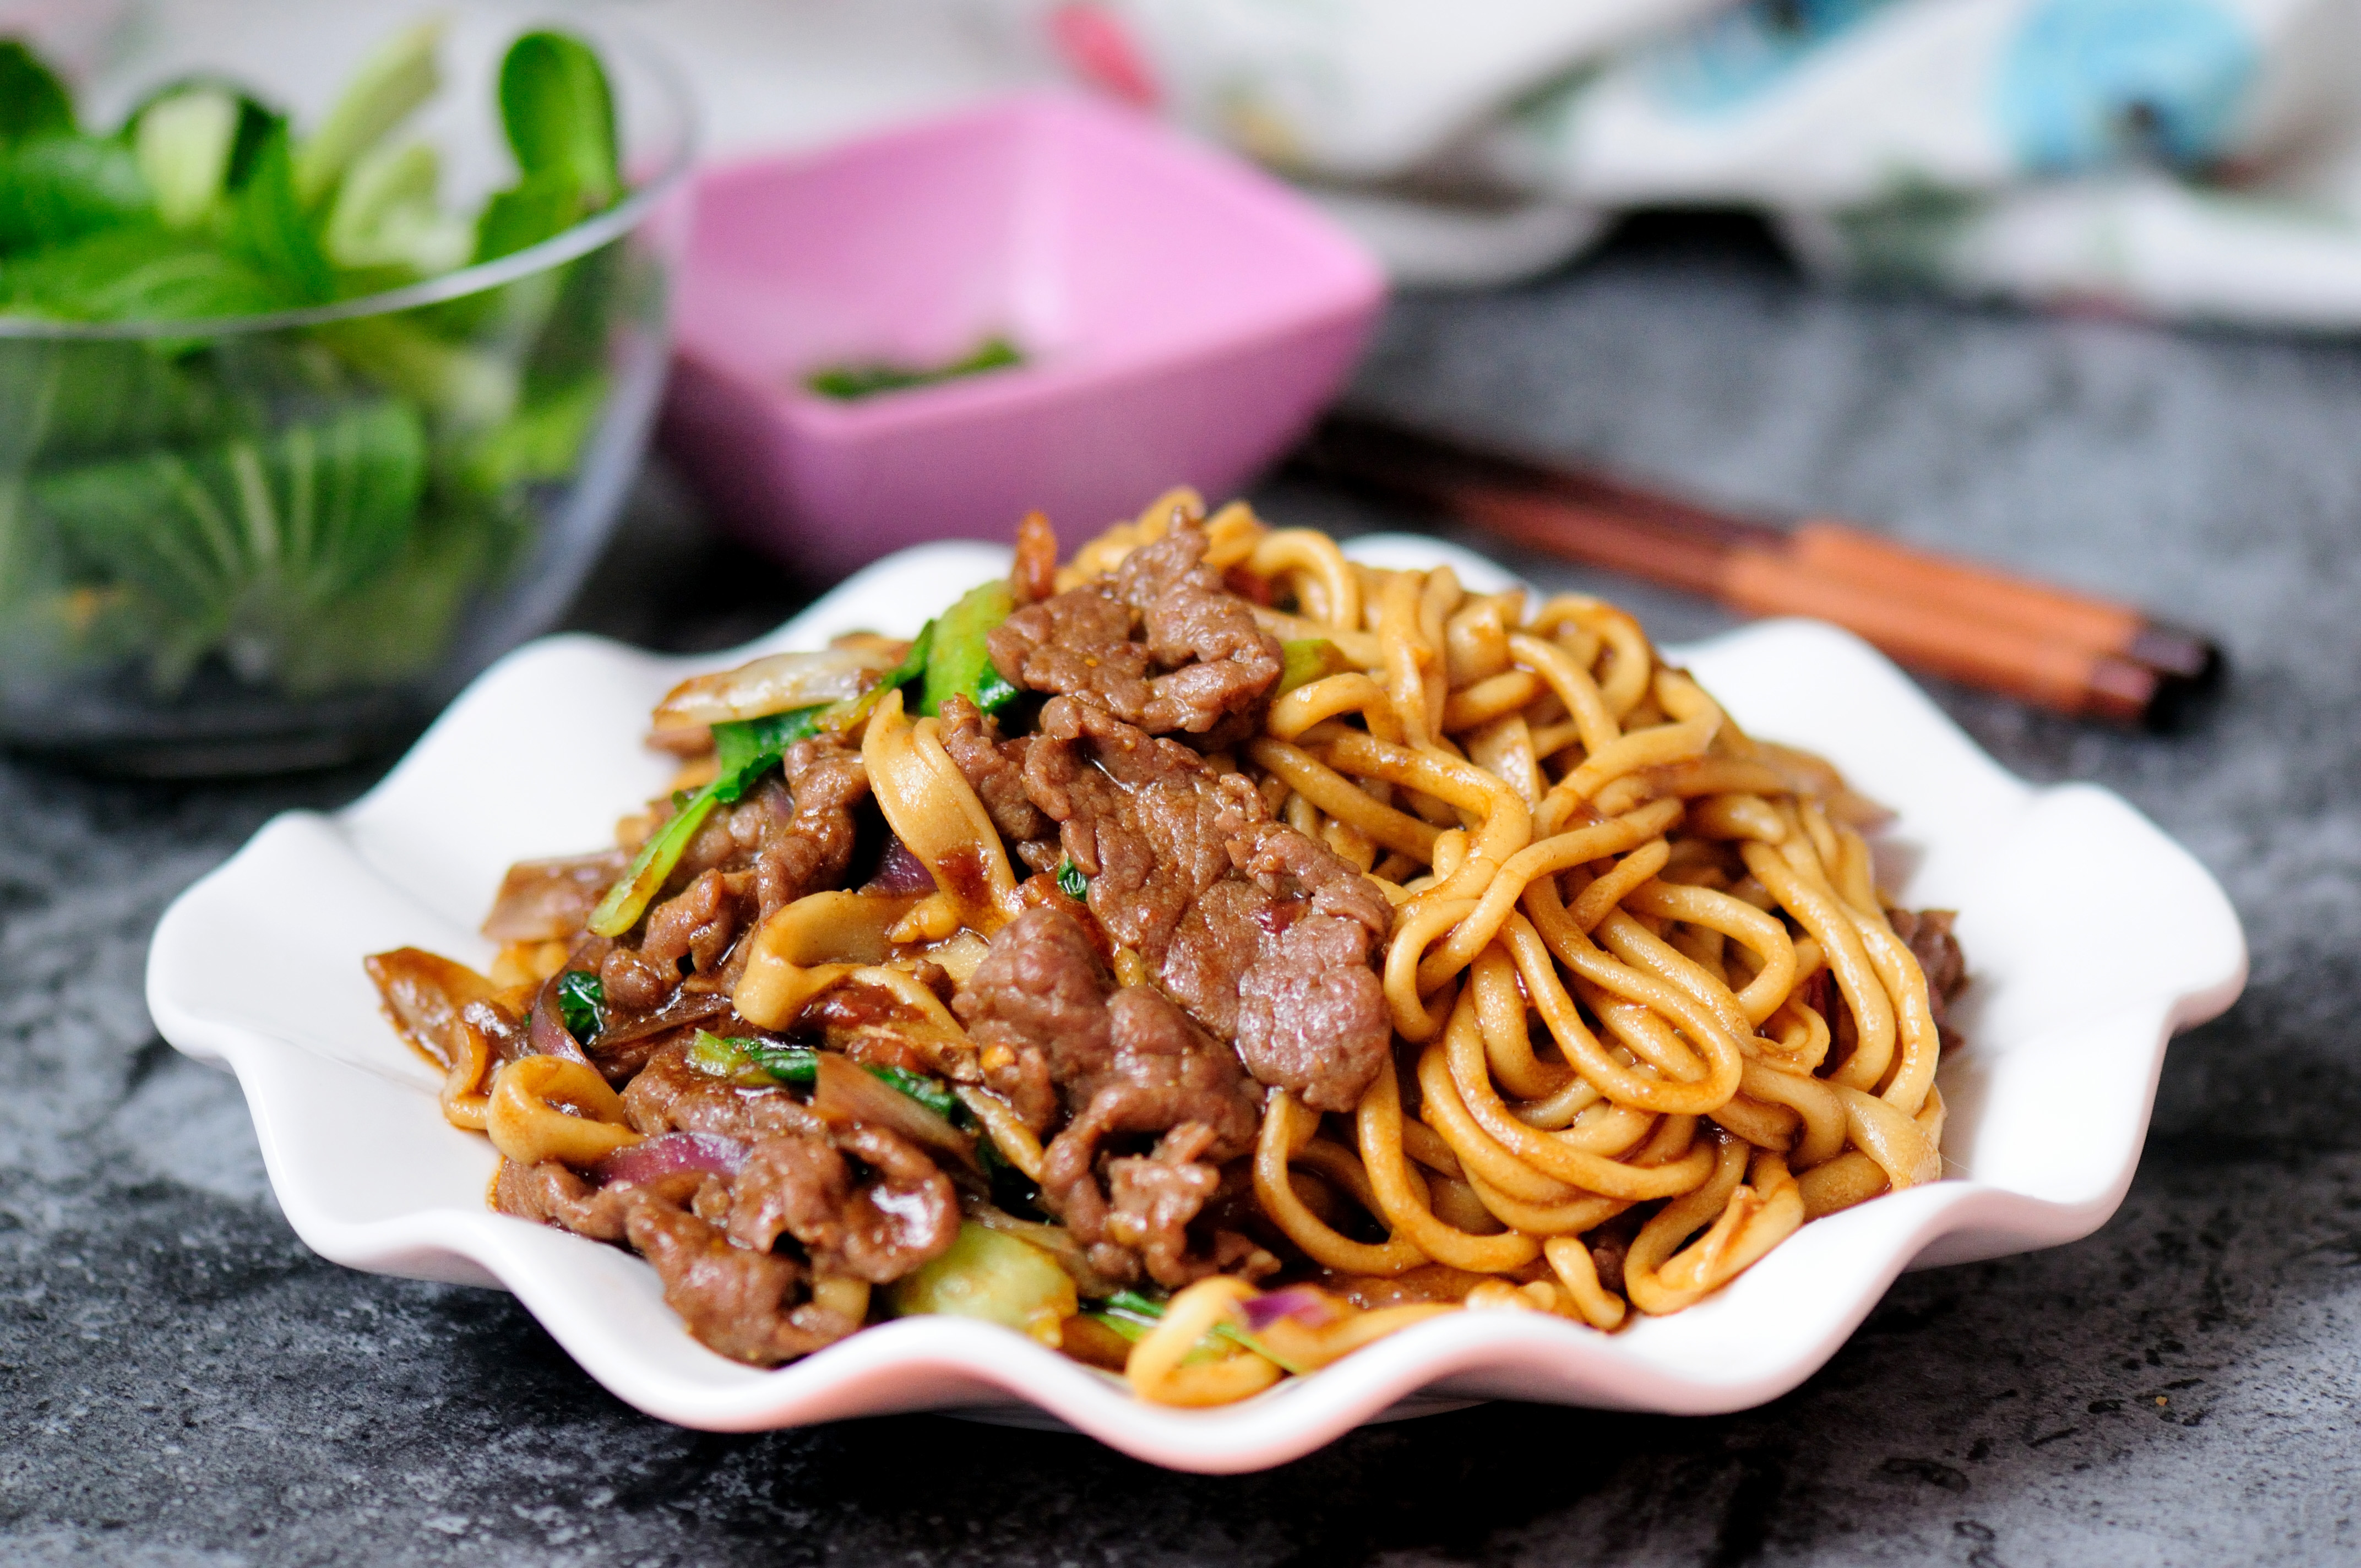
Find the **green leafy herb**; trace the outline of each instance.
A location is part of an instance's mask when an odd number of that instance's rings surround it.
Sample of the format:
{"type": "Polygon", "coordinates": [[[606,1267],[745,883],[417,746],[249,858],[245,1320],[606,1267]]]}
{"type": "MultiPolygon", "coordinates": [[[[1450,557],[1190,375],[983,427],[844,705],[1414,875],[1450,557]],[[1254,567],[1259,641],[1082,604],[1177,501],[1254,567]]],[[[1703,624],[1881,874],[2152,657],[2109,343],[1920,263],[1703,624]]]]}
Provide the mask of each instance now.
{"type": "Polygon", "coordinates": [[[281,125],[266,136],[248,178],[234,200],[225,226],[226,247],[286,291],[297,303],[320,303],[335,297],[334,275],[299,194],[286,129],[281,125]]]}
{"type": "Polygon", "coordinates": [[[1078,901],[1085,900],[1089,886],[1089,879],[1069,857],[1061,857],[1054,873],[1057,885],[1066,895],[1078,901]]]}
{"type": "Polygon", "coordinates": [[[0,144],[14,143],[35,136],[74,131],[75,122],[71,101],[61,82],[20,40],[0,40],[0,144]]]}
{"type": "Polygon", "coordinates": [[[434,95],[441,84],[436,57],[444,25],[438,18],[416,24],[383,42],[365,59],[315,132],[305,142],[292,163],[291,191],[306,209],[321,205],[353,162],[434,95]]]}
{"type": "Polygon", "coordinates": [[[917,712],[936,716],[950,696],[966,696],[985,713],[1004,712],[1021,694],[1000,675],[990,657],[987,641],[990,631],[1007,619],[1014,607],[1011,587],[1005,579],[994,579],[967,592],[937,620],[931,648],[925,664],[923,687],[917,712]]]}
{"type": "Polygon", "coordinates": [[[605,1000],[602,981],[596,972],[572,970],[561,977],[556,992],[560,1016],[566,1029],[578,1042],[593,1041],[603,1026],[605,1000]]]}
{"type": "MultiPolygon", "coordinates": [[[[647,310],[647,277],[621,246],[608,246],[555,269],[434,306],[281,333],[214,340],[202,331],[124,343],[0,340],[0,683],[107,677],[136,658],[168,696],[211,659],[239,682],[302,693],[412,677],[441,660],[469,600],[526,557],[545,504],[533,487],[569,477],[611,400],[611,331],[620,313],[647,310]]],[[[475,251],[478,220],[439,204],[440,162],[431,147],[392,139],[437,86],[438,23],[405,30],[371,53],[308,137],[232,81],[195,74],[159,84],[105,137],[81,131],[68,89],[23,43],[0,39],[0,313],[62,321],[206,323],[357,297],[449,270],[475,251]]],[[[568,226],[621,196],[612,98],[595,55],[566,35],[530,33],[503,60],[499,106],[520,167],[517,186],[485,221],[499,236],[505,210],[533,206],[527,244],[568,226]]]]}
{"type": "Polygon", "coordinates": [[[883,393],[924,387],[1025,363],[1025,356],[1006,338],[996,335],[985,339],[976,349],[952,363],[933,368],[907,367],[883,362],[854,363],[822,368],[808,375],[805,385],[814,392],[839,400],[856,400],[883,393]]]}
{"type": "Polygon", "coordinates": [[[504,128],[521,170],[528,176],[560,176],[572,182],[594,210],[612,203],[620,186],[614,112],[609,84],[595,53],[577,38],[555,31],[538,31],[518,38],[503,61],[498,88],[504,128]]]}
{"type": "Polygon", "coordinates": [[[117,227],[152,222],[153,203],[134,151],[117,142],[65,132],[28,137],[0,152],[0,254],[12,255],[66,244],[117,227]]]}

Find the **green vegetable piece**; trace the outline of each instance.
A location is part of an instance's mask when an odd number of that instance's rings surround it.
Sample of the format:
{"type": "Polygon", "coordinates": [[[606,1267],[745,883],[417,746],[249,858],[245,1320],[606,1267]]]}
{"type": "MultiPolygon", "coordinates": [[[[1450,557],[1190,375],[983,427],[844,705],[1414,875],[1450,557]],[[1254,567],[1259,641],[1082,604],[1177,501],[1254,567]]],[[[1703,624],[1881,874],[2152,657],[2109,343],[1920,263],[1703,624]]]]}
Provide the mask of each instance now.
{"type": "Polygon", "coordinates": [[[588,929],[596,935],[618,938],[631,930],[664,883],[718,802],[717,781],[697,791],[676,812],[673,818],[642,846],[620,877],[607,891],[587,922],[588,929]]]}
{"type": "MultiPolygon", "coordinates": [[[[0,286],[7,312],[62,320],[95,321],[162,320],[203,321],[272,310],[301,302],[243,259],[227,254],[207,239],[143,226],[104,230],[75,242],[42,250],[0,268],[0,286]]],[[[0,209],[5,209],[8,195],[0,191],[0,209]]]]}
{"type": "Polygon", "coordinates": [[[936,385],[946,381],[1025,363],[1025,356],[1007,339],[994,334],[964,357],[938,368],[915,367],[883,362],[853,363],[821,368],[807,377],[806,386],[815,393],[840,400],[856,400],[878,394],[936,385]]]}
{"type": "Polygon", "coordinates": [[[895,1315],[943,1314],[974,1318],[1002,1324],[1054,1347],[1060,1343],[1061,1323],[1080,1306],[1071,1278],[1049,1253],[1025,1241],[972,1222],[964,1222],[950,1249],[891,1286],[887,1301],[895,1315]]]}
{"type": "Polygon", "coordinates": [[[1348,672],[1355,667],[1334,642],[1325,638],[1289,639],[1281,642],[1282,672],[1274,697],[1301,686],[1334,674],[1348,672]]]}
{"type": "MultiPolygon", "coordinates": [[[[153,206],[133,151],[118,143],[74,134],[50,134],[29,138],[0,154],[0,255],[60,246],[119,226],[148,224],[153,206]]],[[[16,290],[13,270],[7,284],[12,293],[16,290]]]]}
{"type": "Polygon", "coordinates": [[[29,487],[33,504],[61,533],[74,557],[104,579],[136,588],[156,622],[154,683],[166,693],[176,690],[199,657],[220,646],[247,680],[268,675],[291,628],[308,624],[401,558],[416,528],[427,466],[426,435],[415,408],[388,400],[346,408],[330,418],[187,453],[170,450],[44,475],[29,487]]]}
{"type": "Polygon", "coordinates": [[[521,36],[511,48],[500,71],[499,95],[504,128],[522,171],[528,178],[555,175],[577,192],[588,212],[610,205],[620,191],[614,112],[609,84],[595,52],[580,39],[555,31],[538,31],[521,36]]]}
{"type": "Polygon", "coordinates": [[[593,1041],[603,1025],[604,998],[602,980],[594,972],[573,970],[561,977],[556,990],[560,1016],[568,1032],[579,1042],[593,1041]]]}
{"type": "MultiPolygon", "coordinates": [[[[1163,1299],[1124,1288],[1114,1293],[1091,1315],[1134,1343],[1162,1321],[1168,1304],[1163,1299]]],[[[1183,1359],[1184,1364],[1195,1364],[1223,1354],[1213,1342],[1217,1337],[1270,1360],[1290,1373],[1301,1375],[1308,1369],[1272,1353],[1259,1339],[1234,1323],[1223,1321],[1203,1336],[1183,1359]]]]}
{"type": "Polygon", "coordinates": [[[323,247],[335,266],[350,269],[386,267],[405,269],[423,278],[465,264],[474,245],[474,231],[465,220],[442,213],[436,202],[441,163],[434,148],[423,142],[374,150],[357,160],[336,190],[323,236],[323,247]]]}
{"type": "Polygon", "coordinates": [[[492,260],[528,248],[568,229],[587,214],[579,189],[561,173],[527,177],[521,184],[491,196],[478,220],[472,259],[478,262],[492,260]]]}
{"type": "Polygon", "coordinates": [[[299,195],[286,131],[283,126],[274,127],[264,139],[249,177],[232,203],[225,237],[229,249],[304,303],[324,302],[334,297],[334,277],[299,195]]]}
{"type": "Polygon", "coordinates": [[[135,121],[133,146],[138,170],[154,196],[157,215],[169,228],[191,229],[211,213],[225,190],[241,117],[236,97],[215,88],[195,87],[168,95],[148,105],[135,121]]]}
{"type": "Polygon", "coordinates": [[[1022,1219],[1044,1221],[1049,1217],[1039,1207],[1040,1190],[1038,1185],[1008,1160],[990,1137],[979,1138],[976,1148],[994,1203],[1005,1212],[1022,1219]]]}
{"type": "Polygon", "coordinates": [[[923,715],[936,715],[952,696],[964,696],[988,713],[1003,712],[1020,694],[997,674],[986,646],[989,632],[1006,620],[1014,607],[1010,585],[1004,579],[995,579],[968,592],[939,617],[924,670],[924,685],[917,710],[923,715]]]}
{"type": "Polygon", "coordinates": [[[715,784],[722,801],[737,801],[766,768],[777,762],[794,743],[819,733],[820,720],[834,705],[821,704],[755,719],[722,722],[712,726],[716,742],[718,771],[715,784]]]}
{"type": "Polygon", "coordinates": [[[321,125],[295,154],[291,169],[291,192],[302,209],[319,207],[355,160],[435,93],[441,84],[436,55],[445,25],[439,18],[421,22],[386,39],[366,57],[321,125]]]}
{"type": "Polygon", "coordinates": [[[71,96],[58,77],[20,40],[0,40],[0,146],[44,135],[74,132],[76,125],[71,96]]]}
{"type": "Polygon", "coordinates": [[[903,1069],[883,1064],[864,1064],[870,1073],[957,1126],[972,1121],[963,1102],[950,1090],[932,1078],[903,1069]]]}
{"type": "Polygon", "coordinates": [[[686,1060],[694,1069],[749,1088],[765,1088],[781,1084],[809,1089],[817,1078],[817,1053],[812,1047],[783,1045],[751,1037],[719,1036],[702,1029],[696,1031],[686,1060]]]}
{"type": "Polygon", "coordinates": [[[773,1079],[787,1086],[807,1090],[813,1088],[817,1081],[818,1050],[808,1046],[778,1045],[771,1042],[733,1036],[732,1043],[741,1047],[752,1061],[773,1079]]]}
{"type": "Polygon", "coordinates": [[[1078,901],[1085,901],[1089,886],[1089,879],[1070,858],[1062,857],[1055,871],[1055,879],[1058,886],[1066,895],[1078,901]]]}

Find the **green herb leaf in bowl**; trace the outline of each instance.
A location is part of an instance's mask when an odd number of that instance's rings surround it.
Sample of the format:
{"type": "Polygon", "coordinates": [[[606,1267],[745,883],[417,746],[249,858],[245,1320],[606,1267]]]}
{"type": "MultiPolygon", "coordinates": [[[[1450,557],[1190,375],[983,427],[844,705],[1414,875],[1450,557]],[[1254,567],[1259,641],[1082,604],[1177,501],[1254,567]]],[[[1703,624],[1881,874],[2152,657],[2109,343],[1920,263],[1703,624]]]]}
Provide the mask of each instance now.
{"type": "Polygon", "coordinates": [[[882,362],[862,362],[824,368],[811,374],[805,384],[815,393],[839,400],[857,400],[883,393],[939,384],[946,381],[1024,364],[1025,357],[1007,338],[994,334],[958,361],[932,368],[908,367],[882,362]]]}

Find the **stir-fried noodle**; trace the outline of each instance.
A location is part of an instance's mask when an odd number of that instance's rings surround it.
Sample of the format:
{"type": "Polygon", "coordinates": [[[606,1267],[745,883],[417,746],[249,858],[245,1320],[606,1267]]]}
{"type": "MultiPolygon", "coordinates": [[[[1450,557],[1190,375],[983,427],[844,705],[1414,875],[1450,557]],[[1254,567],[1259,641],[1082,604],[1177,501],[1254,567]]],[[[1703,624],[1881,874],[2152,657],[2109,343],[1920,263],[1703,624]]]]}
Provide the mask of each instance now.
{"type": "Polygon", "coordinates": [[[1015,576],[947,609],[916,647],[871,637],[684,684],[657,711],[655,740],[686,755],[678,795],[624,824],[616,853],[517,868],[486,930],[508,943],[491,977],[411,949],[369,960],[397,1024],[449,1072],[445,1113],[501,1151],[497,1206],[646,1255],[693,1332],[726,1355],[774,1364],[895,1311],[990,1316],[1126,1376],[1143,1398],[1192,1405],[1235,1400],[1441,1310],[1544,1310],[1605,1331],[1685,1308],[1731,1280],[1811,1219],[1941,1175],[1943,1011],[1964,974],[1947,916],[1888,905],[1863,833],[1883,817],[1819,758],[1749,737],[1618,608],[1587,597],[1470,593],[1449,569],[1391,572],[1348,562],[1332,539],[1174,492],[1056,565],[1047,523],[1027,519],[1015,576]]]}

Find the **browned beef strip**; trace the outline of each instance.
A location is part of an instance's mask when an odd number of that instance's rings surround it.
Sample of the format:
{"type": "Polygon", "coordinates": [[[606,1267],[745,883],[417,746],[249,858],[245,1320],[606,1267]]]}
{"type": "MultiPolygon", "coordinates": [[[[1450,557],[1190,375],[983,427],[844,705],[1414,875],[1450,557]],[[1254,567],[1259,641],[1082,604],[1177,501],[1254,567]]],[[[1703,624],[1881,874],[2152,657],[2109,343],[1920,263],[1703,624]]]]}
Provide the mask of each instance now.
{"type": "Polygon", "coordinates": [[[732,1245],[719,1228],[697,1214],[644,1198],[630,1206],[625,1225],[629,1242],[652,1263],[663,1283],[664,1299],[697,1339],[724,1356],[760,1365],[775,1365],[825,1346],[860,1328],[858,1322],[809,1303],[793,1304],[806,1273],[801,1265],[785,1255],[732,1245]]]}
{"type": "Polygon", "coordinates": [[[1088,937],[1072,917],[1049,907],[1027,910],[995,936],[985,957],[951,1003],[977,1047],[986,1086],[1008,1101],[1036,1135],[1047,1131],[1059,1107],[1054,1085],[1100,1071],[1111,1052],[1105,1000],[1112,985],[1088,937]]]}
{"type": "Polygon", "coordinates": [[[1054,827],[1025,794],[1023,773],[1029,738],[1002,742],[996,722],[962,696],[954,696],[942,704],[940,739],[948,753],[975,791],[1004,839],[1012,845],[1049,838],[1054,827]]]}
{"type": "Polygon", "coordinates": [[[686,1046],[676,1041],[656,1051],[625,1088],[622,1097],[627,1119],[635,1130],[651,1136],[675,1130],[715,1134],[750,1143],[785,1134],[799,1134],[826,1138],[826,1124],[809,1108],[781,1089],[744,1089],[702,1073],[687,1064],[686,1046]]]}
{"type": "Polygon", "coordinates": [[[1202,563],[1207,537],[1202,525],[1180,519],[1164,538],[1133,552],[1112,576],[1026,606],[992,631],[987,642],[995,666],[1011,684],[1032,691],[1072,696],[1156,734],[1185,731],[1208,745],[1226,744],[1252,732],[1281,669],[1280,645],[1255,623],[1249,605],[1223,587],[1218,575],[1202,563]]]}
{"type": "Polygon", "coordinates": [[[678,973],[680,959],[687,958],[696,972],[712,970],[726,953],[740,929],[740,911],[724,873],[716,868],[702,872],[679,894],[659,904],[650,914],[640,956],[646,964],[678,973]]]}
{"type": "Polygon", "coordinates": [[[956,1195],[948,1180],[923,1151],[888,1129],[855,1124],[829,1138],[790,1133],[757,1143],[733,1185],[728,1228],[731,1241],[767,1252],[782,1233],[791,1234],[807,1249],[815,1269],[884,1283],[899,1277],[949,1248],[960,1226],[956,1195]],[[873,1172],[873,1179],[855,1187],[851,1168],[838,1146],[857,1157],[873,1172]]]}
{"type": "Polygon", "coordinates": [[[1214,1270],[1213,1259],[1191,1259],[1187,1229],[1220,1185],[1219,1170],[1197,1159],[1213,1139],[1212,1131],[1200,1123],[1185,1123],[1162,1140],[1152,1156],[1116,1157],[1106,1162],[1110,1207],[1104,1224],[1107,1238],[1137,1251],[1151,1277],[1169,1287],[1179,1287],[1214,1270]]]}
{"type": "Polygon", "coordinates": [[[580,932],[599,898],[624,868],[629,857],[620,850],[592,855],[519,862],[510,868],[481,929],[484,935],[498,941],[547,941],[566,939],[580,932]]]}
{"type": "Polygon", "coordinates": [[[1232,1050],[1207,1034],[1162,994],[1147,986],[1118,991],[1107,1003],[1109,1051],[1104,1067],[1061,1084],[1075,1117],[1045,1151],[1043,1201],[1087,1248],[1093,1266],[1115,1278],[1134,1279],[1143,1260],[1158,1283],[1176,1288],[1212,1271],[1211,1259],[1186,1256],[1185,1228],[1219,1183],[1215,1166],[1250,1148],[1257,1126],[1257,1099],[1232,1050]],[[1155,1158],[1169,1168],[1200,1165],[1204,1177],[1157,1177],[1134,1169],[1126,1188],[1128,1198],[1113,1205],[1100,1189],[1096,1169],[1104,1141],[1114,1135],[1163,1134],[1155,1158]]]}
{"type": "Polygon", "coordinates": [[[1148,734],[1081,701],[1057,697],[1045,706],[1026,767],[1027,789],[1035,805],[1059,824],[1064,852],[1091,880],[1086,902],[1113,938],[1139,951],[1152,966],[1161,964],[1175,928],[1196,898],[1233,873],[1227,839],[1269,815],[1260,795],[1242,775],[1214,773],[1191,749],[1148,734]]]}
{"type": "Polygon", "coordinates": [[[1317,1111],[1350,1112],[1375,1077],[1391,1041],[1391,1021],[1372,960],[1391,925],[1391,906],[1357,869],[1301,833],[1278,823],[1257,824],[1229,841],[1230,854],[1265,902],[1244,919],[1231,905],[1201,905],[1209,936],[1219,919],[1233,923],[1215,943],[1226,954],[1251,932],[1255,952],[1237,980],[1236,1044],[1248,1070],[1263,1083],[1292,1090],[1317,1111]]]}
{"type": "Polygon", "coordinates": [[[1027,784],[1036,805],[1059,823],[1065,851],[1092,879],[1087,897],[1092,912],[1115,939],[1138,950],[1155,967],[1164,989],[1210,1028],[1235,1040],[1248,1069],[1263,1082],[1293,1090],[1320,1110],[1349,1111],[1373,1079],[1390,1039],[1390,1022],[1373,961],[1392,916],[1382,896],[1354,866],[1290,827],[1270,821],[1263,800],[1241,775],[1216,773],[1193,752],[1070,698],[1048,703],[1027,764],[1027,784]]]}
{"type": "Polygon", "coordinates": [[[552,1224],[595,1240],[612,1243],[624,1240],[627,1208],[637,1193],[647,1192],[664,1201],[688,1201],[703,1182],[701,1172],[676,1173],[640,1188],[619,1186],[598,1188],[564,1164],[552,1160],[531,1165],[503,1159],[495,1180],[492,1205],[498,1212],[543,1223],[552,1224]]]}

